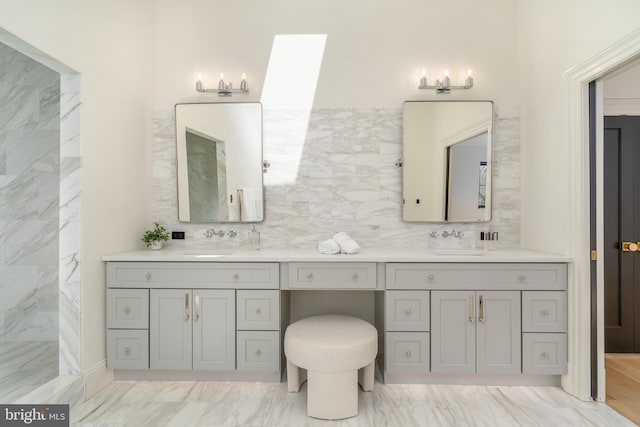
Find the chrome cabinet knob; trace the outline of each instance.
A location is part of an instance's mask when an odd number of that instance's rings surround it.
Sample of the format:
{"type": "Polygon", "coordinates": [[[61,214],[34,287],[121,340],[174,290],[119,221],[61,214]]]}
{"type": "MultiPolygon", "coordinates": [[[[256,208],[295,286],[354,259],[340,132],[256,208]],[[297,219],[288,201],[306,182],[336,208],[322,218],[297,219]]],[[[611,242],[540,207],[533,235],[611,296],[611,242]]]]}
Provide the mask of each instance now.
{"type": "Polygon", "coordinates": [[[541,354],[542,358],[547,359],[549,358],[550,354],[547,352],[545,352],[541,354]]]}
{"type": "Polygon", "coordinates": [[[547,317],[549,316],[549,311],[546,309],[545,309],[541,311],[541,315],[547,317]]]}
{"type": "Polygon", "coordinates": [[[309,273],[307,276],[307,278],[309,281],[313,281],[314,278],[313,273],[309,273]]]}
{"type": "Polygon", "coordinates": [[[359,275],[358,277],[358,273],[354,273],[352,276],[352,278],[354,282],[358,281],[359,275]]]}
{"type": "Polygon", "coordinates": [[[406,351],[405,354],[406,358],[411,358],[412,356],[412,355],[411,351],[406,351]]]}
{"type": "Polygon", "coordinates": [[[405,314],[407,315],[411,315],[412,311],[409,307],[408,309],[405,310],[405,314]]]}
{"type": "Polygon", "coordinates": [[[257,308],[256,308],[255,312],[257,315],[261,315],[261,308],[259,307],[257,308]]]}
{"type": "Polygon", "coordinates": [[[124,350],[123,350],[126,355],[129,355],[131,351],[132,350],[128,347],[125,347],[124,350]]]}
{"type": "Polygon", "coordinates": [[[152,277],[152,274],[150,272],[146,272],[148,273],[145,273],[145,279],[148,281],[150,281],[152,277]]]}
{"type": "Polygon", "coordinates": [[[235,280],[239,280],[239,275],[240,274],[236,273],[233,275],[233,279],[235,280]]]}
{"type": "Polygon", "coordinates": [[[124,313],[128,315],[129,313],[130,315],[131,310],[129,306],[125,306],[123,310],[124,313]]]}
{"type": "Polygon", "coordinates": [[[257,349],[255,353],[256,358],[257,357],[260,357],[261,355],[261,350],[259,349],[257,349]]]}
{"type": "Polygon", "coordinates": [[[431,275],[427,275],[429,276],[427,277],[429,281],[430,281],[434,280],[434,276],[433,274],[429,274],[431,275]]]}
{"type": "Polygon", "coordinates": [[[519,276],[519,280],[521,281],[525,281],[527,277],[525,277],[527,276],[523,274],[519,276]]]}

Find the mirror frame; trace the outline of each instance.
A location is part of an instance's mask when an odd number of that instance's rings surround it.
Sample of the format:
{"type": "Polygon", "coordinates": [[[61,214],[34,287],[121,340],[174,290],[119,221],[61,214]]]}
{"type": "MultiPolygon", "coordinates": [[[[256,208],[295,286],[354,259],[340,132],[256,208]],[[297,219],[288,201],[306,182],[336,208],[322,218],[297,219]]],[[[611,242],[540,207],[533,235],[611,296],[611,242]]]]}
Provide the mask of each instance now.
{"type": "MultiPolygon", "coordinates": [[[[494,140],[495,114],[493,101],[480,100],[410,100],[403,103],[402,126],[402,180],[403,184],[402,189],[402,221],[410,223],[483,223],[490,222],[493,214],[493,174],[494,152],[495,147],[494,140]],[[415,216],[411,216],[407,219],[406,205],[407,201],[406,189],[407,175],[407,161],[413,157],[407,156],[407,119],[406,108],[407,104],[427,104],[433,104],[443,103],[452,104],[477,104],[479,103],[486,104],[490,109],[487,128],[489,135],[487,153],[489,157],[487,161],[485,209],[489,209],[482,219],[476,218],[448,220],[444,218],[445,215],[444,210],[438,219],[429,218],[427,219],[422,219],[415,216]]],[[[447,154],[455,144],[444,147],[443,176],[442,191],[434,197],[441,197],[443,207],[447,203],[450,168],[449,161],[447,154]]],[[[454,136],[462,137],[468,136],[468,140],[481,133],[474,133],[470,127],[469,129],[463,129],[459,132],[454,132],[454,136]]],[[[465,141],[462,138],[460,142],[465,141]]]]}
{"type": "MultiPolygon", "coordinates": [[[[176,177],[178,221],[186,223],[257,223],[265,221],[264,167],[263,146],[264,142],[263,127],[263,110],[261,102],[196,102],[192,103],[177,103],[174,108],[175,120],[176,166],[176,177]],[[258,214],[259,219],[253,220],[228,219],[226,220],[220,219],[202,220],[186,220],[181,217],[181,213],[187,208],[181,207],[181,196],[184,192],[184,184],[181,192],[181,175],[188,173],[186,168],[183,169],[181,165],[186,164],[186,138],[178,128],[180,124],[178,113],[179,106],[196,106],[198,105],[226,105],[230,106],[251,105],[255,105],[259,107],[259,162],[254,166],[259,167],[260,173],[260,189],[256,188],[256,192],[259,192],[262,204],[262,209],[258,214]],[[184,146],[184,150],[179,147],[182,142],[184,146]]],[[[185,124],[183,127],[190,127],[185,124]]],[[[237,207],[240,211],[240,206],[237,207]]]]}

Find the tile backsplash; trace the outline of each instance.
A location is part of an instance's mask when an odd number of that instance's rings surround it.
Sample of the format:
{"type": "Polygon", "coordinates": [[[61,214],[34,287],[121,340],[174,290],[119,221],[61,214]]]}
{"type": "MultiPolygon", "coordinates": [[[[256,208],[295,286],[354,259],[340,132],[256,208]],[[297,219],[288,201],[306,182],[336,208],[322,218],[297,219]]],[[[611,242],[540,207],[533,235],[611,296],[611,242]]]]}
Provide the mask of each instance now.
{"type": "MultiPolygon", "coordinates": [[[[464,231],[463,239],[449,239],[445,245],[472,246],[480,231],[490,229],[500,233],[496,248],[518,248],[520,229],[520,195],[519,122],[517,114],[497,112],[494,126],[493,205],[491,223],[470,224],[404,223],[401,218],[402,194],[402,170],[394,165],[402,156],[402,108],[325,108],[308,111],[294,110],[272,110],[263,110],[263,156],[272,164],[264,176],[265,220],[255,226],[261,232],[262,248],[315,248],[319,242],[340,231],[347,231],[362,247],[407,248],[427,248],[431,232],[454,228],[464,231]]],[[[153,171],[153,194],[152,217],[172,230],[186,231],[186,242],[171,242],[173,246],[234,245],[226,239],[207,239],[203,232],[209,227],[239,230],[243,244],[251,224],[210,224],[180,223],[177,219],[175,116],[173,109],[154,112],[153,171]]]]}

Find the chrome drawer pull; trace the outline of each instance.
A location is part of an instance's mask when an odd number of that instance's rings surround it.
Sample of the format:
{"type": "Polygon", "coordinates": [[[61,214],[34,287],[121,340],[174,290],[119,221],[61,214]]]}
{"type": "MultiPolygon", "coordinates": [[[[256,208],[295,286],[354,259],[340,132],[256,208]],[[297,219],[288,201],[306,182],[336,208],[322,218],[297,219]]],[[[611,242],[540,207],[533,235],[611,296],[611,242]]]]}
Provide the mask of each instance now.
{"type": "Polygon", "coordinates": [[[189,294],[187,293],[185,293],[185,301],[184,299],[185,304],[184,319],[185,321],[189,321],[190,317],[189,298],[189,294]]]}
{"type": "Polygon", "coordinates": [[[125,355],[129,355],[131,351],[129,347],[125,347],[123,351],[124,351],[125,355]]]}
{"type": "Polygon", "coordinates": [[[479,297],[479,321],[482,323],[484,323],[485,319],[484,318],[484,302],[483,297],[481,294],[479,297]]]}
{"type": "Polygon", "coordinates": [[[475,314],[474,313],[474,305],[475,307],[474,301],[474,297],[475,296],[471,295],[469,297],[469,315],[468,319],[469,323],[474,323],[475,314]]]}
{"type": "Polygon", "coordinates": [[[129,306],[125,306],[123,310],[124,313],[128,315],[129,313],[130,315],[131,310],[129,306]]]}
{"type": "Polygon", "coordinates": [[[194,320],[197,321],[199,320],[200,316],[199,311],[200,313],[200,298],[199,294],[196,294],[194,298],[194,320]]]}
{"type": "Polygon", "coordinates": [[[146,272],[148,273],[145,273],[145,278],[148,282],[149,281],[152,279],[152,274],[150,272],[146,272]]]}

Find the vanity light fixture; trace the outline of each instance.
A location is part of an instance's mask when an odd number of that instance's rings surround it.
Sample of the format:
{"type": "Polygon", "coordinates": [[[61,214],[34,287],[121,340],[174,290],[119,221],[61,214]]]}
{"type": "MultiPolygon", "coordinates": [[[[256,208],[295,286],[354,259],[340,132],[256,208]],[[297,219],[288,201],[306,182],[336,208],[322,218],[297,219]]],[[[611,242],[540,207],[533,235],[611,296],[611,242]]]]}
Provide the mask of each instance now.
{"type": "Polygon", "coordinates": [[[240,85],[240,89],[233,89],[233,86],[231,82],[226,82],[224,79],[224,74],[220,72],[220,78],[217,88],[204,88],[201,74],[198,74],[198,79],[196,82],[196,91],[203,93],[210,93],[208,92],[218,93],[218,96],[223,96],[228,97],[232,96],[232,93],[248,93],[249,91],[245,73],[242,74],[240,85]]]}
{"type": "Polygon", "coordinates": [[[471,74],[471,70],[469,68],[467,76],[465,80],[464,85],[454,86],[450,85],[450,79],[448,74],[448,70],[445,70],[443,80],[437,79],[434,85],[428,85],[427,81],[426,72],[424,69],[421,76],[418,89],[435,89],[437,94],[448,94],[453,89],[468,89],[472,88],[474,83],[473,78],[471,74]]]}

